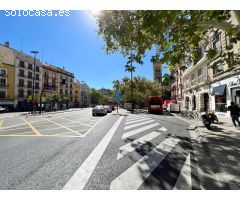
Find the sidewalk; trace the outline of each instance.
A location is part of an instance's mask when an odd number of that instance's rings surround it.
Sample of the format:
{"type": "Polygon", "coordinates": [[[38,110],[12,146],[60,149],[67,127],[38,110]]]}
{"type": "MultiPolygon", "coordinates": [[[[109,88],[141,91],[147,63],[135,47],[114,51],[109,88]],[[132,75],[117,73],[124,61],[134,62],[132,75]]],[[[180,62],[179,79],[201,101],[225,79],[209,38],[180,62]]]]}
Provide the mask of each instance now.
{"type": "Polygon", "coordinates": [[[240,189],[240,128],[234,128],[230,117],[218,115],[219,123],[215,123],[211,125],[212,130],[208,130],[203,124],[201,120],[189,120],[183,119],[173,114],[177,117],[191,124],[192,130],[190,128],[189,132],[195,130],[198,139],[196,143],[193,139],[193,151],[197,160],[197,164],[201,188],[202,189],[240,189]]]}

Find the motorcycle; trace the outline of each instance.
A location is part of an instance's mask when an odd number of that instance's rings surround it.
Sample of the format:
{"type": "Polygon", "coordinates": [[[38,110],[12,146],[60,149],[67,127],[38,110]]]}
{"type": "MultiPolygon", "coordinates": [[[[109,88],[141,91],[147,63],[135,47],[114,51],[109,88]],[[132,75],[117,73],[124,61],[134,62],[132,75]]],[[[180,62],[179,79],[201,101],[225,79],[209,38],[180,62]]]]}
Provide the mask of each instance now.
{"type": "Polygon", "coordinates": [[[202,117],[202,121],[205,127],[209,130],[211,130],[211,126],[210,126],[212,122],[212,121],[207,112],[200,117],[202,117]]]}

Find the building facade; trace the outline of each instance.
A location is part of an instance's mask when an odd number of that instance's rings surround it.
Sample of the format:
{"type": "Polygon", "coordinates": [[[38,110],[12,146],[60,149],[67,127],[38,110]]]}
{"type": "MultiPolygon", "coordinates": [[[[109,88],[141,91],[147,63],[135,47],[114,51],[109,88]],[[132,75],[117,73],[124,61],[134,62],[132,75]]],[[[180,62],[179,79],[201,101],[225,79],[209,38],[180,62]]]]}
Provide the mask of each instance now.
{"type": "Polygon", "coordinates": [[[31,56],[13,49],[14,53],[15,61],[15,95],[16,93],[15,103],[17,110],[21,110],[23,111],[30,110],[30,101],[32,100],[33,88],[34,87],[34,95],[39,95],[42,88],[42,64],[39,59],[35,59],[31,56]],[[34,86],[33,85],[34,82],[34,86]]]}
{"type": "MultiPolygon", "coordinates": [[[[184,108],[188,110],[198,110],[200,111],[213,110],[219,114],[224,114],[229,115],[227,108],[230,104],[231,100],[240,106],[240,68],[239,64],[234,65],[234,55],[240,55],[240,41],[234,42],[236,43],[231,42],[231,38],[223,31],[218,29],[213,29],[208,31],[204,38],[200,43],[200,51],[202,52],[202,56],[197,60],[193,62],[183,74],[182,79],[183,83],[184,103],[184,108]],[[227,60],[222,58],[218,52],[214,59],[215,60],[210,61],[207,56],[207,52],[210,48],[222,53],[228,55],[227,60]],[[230,44],[232,46],[230,51],[229,48],[230,44]]],[[[231,18],[230,20],[232,24],[239,25],[233,12],[231,12],[231,18]]]]}
{"type": "Polygon", "coordinates": [[[13,51],[9,46],[7,42],[4,47],[4,45],[0,45],[0,106],[5,107],[7,107],[10,111],[13,110],[14,110],[15,100],[14,102],[15,96],[15,75],[14,56],[13,51]]]}
{"type": "Polygon", "coordinates": [[[80,108],[80,104],[81,98],[80,100],[81,95],[80,97],[81,92],[81,88],[80,81],[75,79],[74,84],[74,107],[78,108],[79,106],[80,108]]]}
{"type": "Polygon", "coordinates": [[[69,101],[67,106],[69,107],[73,107],[74,105],[74,74],[65,70],[64,68],[56,67],[57,71],[57,83],[58,93],[63,96],[65,96],[71,101],[69,101]]]}

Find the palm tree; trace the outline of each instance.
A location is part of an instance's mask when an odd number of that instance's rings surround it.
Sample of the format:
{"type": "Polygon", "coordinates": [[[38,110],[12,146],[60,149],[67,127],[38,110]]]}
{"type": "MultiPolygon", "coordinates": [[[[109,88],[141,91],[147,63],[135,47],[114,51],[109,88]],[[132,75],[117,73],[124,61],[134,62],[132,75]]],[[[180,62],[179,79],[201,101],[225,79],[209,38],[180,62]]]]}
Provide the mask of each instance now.
{"type": "Polygon", "coordinates": [[[132,73],[134,72],[135,72],[136,67],[132,66],[133,55],[131,54],[130,58],[129,56],[129,61],[128,61],[126,66],[125,67],[125,71],[130,72],[131,74],[131,102],[132,104],[131,113],[133,113],[133,86],[132,73]]]}

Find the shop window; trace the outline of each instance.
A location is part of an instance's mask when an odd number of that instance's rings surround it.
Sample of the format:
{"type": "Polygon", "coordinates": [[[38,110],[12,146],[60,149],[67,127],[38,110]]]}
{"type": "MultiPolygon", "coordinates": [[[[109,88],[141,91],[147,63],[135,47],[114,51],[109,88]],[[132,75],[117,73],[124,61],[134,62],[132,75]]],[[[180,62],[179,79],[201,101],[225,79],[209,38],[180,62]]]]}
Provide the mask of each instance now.
{"type": "Polygon", "coordinates": [[[226,95],[217,95],[219,96],[215,96],[215,111],[220,112],[227,112],[226,103],[226,95]]]}

